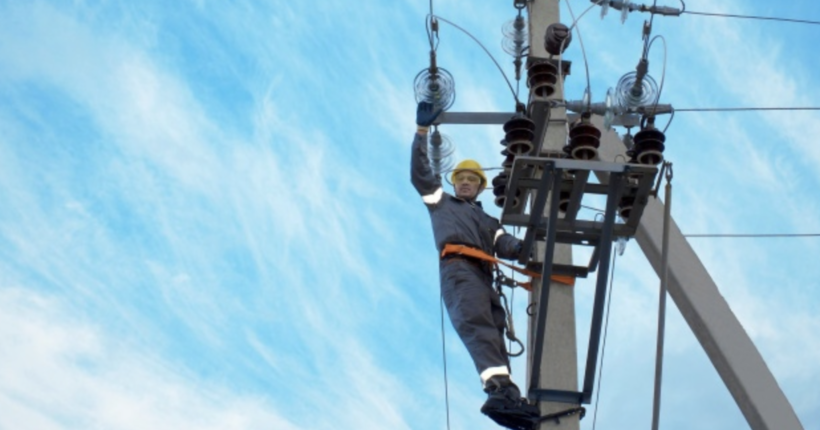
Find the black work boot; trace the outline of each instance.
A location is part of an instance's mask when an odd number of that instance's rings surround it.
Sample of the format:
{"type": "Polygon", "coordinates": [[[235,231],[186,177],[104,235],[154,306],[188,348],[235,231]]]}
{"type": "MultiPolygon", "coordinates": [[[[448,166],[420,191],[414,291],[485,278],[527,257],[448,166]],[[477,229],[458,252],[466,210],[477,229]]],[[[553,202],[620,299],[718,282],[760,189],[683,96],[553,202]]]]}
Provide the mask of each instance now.
{"type": "Polygon", "coordinates": [[[500,425],[515,430],[531,430],[535,428],[536,421],[540,414],[537,406],[531,405],[521,396],[518,387],[505,375],[492,376],[486,383],[484,391],[488,393],[488,398],[480,411],[500,425]]]}

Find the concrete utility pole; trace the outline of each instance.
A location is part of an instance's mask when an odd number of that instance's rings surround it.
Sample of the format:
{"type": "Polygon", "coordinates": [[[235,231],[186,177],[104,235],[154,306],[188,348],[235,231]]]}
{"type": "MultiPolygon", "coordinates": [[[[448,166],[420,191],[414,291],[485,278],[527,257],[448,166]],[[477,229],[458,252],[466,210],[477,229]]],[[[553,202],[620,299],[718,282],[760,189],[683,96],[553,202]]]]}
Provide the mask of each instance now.
{"type": "MultiPolygon", "coordinates": [[[[575,308],[575,295],[574,287],[552,282],[547,314],[546,335],[541,363],[533,363],[533,349],[528,347],[528,357],[527,370],[532,373],[533,366],[540,366],[540,387],[559,390],[574,391],[578,390],[575,308]]],[[[543,58],[550,57],[544,46],[544,36],[548,26],[559,21],[559,0],[533,0],[528,5],[529,19],[530,55],[543,58]]],[[[552,108],[547,130],[542,147],[546,152],[561,151],[566,141],[566,108],[552,108]]],[[[557,424],[553,421],[541,423],[539,429],[579,430],[579,418],[577,414],[563,418],[557,424]]],[[[553,263],[571,265],[572,261],[572,250],[570,245],[560,244],[556,246],[553,263]]],[[[563,403],[540,402],[541,415],[561,412],[573,406],[563,403]]],[[[533,335],[536,331],[534,326],[536,319],[530,318],[529,334],[529,346],[534,344],[533,335]]],[[[564,86],[558,86],[555,97],[563,100],[564,96],[560,90],[564,86]]],[[[543,259],[543,244],[538,245],[538,258],[543,259]]],[[[534,290],[530,295],[530,303],[538,297],[538,291],[534,290]]]]}
{"type": "MultiPolygon", "coordinates": [[[[803,426],[756,347],[734,314],[696,254],[673,220],[671,224],[669,241],[668,284],[669,293],[706,353],[752,429],[757,430],[802,430],[803,426]]],[[[661,271],[661,249],[663,229],[663,203],[651,197],[644,212],[635,237],[643,252],[657,273],[661,271]]],[[[626,149],[615,131],[604,134],[599,151],[599,157],[605,161],[610,161],[625,153],[626,149]]],[[[602,123],[598,117],[597,125],[601,127],[602,123]]],[[[699,387],[690,387],[693,391],[699,387]]]]}

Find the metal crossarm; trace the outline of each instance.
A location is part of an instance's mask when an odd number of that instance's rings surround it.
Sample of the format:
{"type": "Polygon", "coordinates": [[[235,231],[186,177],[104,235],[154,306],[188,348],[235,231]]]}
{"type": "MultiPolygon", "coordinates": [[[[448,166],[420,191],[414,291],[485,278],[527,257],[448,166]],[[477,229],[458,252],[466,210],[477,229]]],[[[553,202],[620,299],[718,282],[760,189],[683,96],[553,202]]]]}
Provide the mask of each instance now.
{"type": "Polygon", "coordinates": [[[523,244],[523,256],[529,255],[537,239],[546,241],[543,261],[552,263],[557,243],[594,247],[588,266],[542,264],[541,288],[537,291],[537,311],[532,349],[534,363],[541,363],[546,339],[547,312],[550,296],[552,273],[582,276],[598,271],[583,388],[581,392],[544,389],[540,385],[540,364],[532,366],[529,388],[529,396],[539,400],[569,403],[590,403],[592,395],[598,356],[613,238],[633,236],[651,191],[658,169],[652,166],[538,157],[517,157],[512,169],[501,219],[502,224],[526,228],[523,244]],[[603,220],[587,220],[580,218],[583,199],[587,194],[607,197],[603,220]],[[632,208],[627,218],[617,222],[619,206],[623,201],[629,201],[632,208]],[[609,175],[609,182],[605,184],[590,181],[592,173],[609,175]],[[560,196],[569,196],[562,213],[560,196]],[[527,197],[514,204],[514,195],[527,197]]]}

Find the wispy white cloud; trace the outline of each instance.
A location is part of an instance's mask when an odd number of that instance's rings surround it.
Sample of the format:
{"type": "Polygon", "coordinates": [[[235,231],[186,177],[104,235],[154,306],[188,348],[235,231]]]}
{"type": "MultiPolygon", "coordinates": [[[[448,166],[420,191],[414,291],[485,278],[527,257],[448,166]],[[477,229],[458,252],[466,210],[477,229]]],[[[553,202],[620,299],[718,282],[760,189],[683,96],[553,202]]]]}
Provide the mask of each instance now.
{"type": "MultiPolygon", "coordinates": [[[[12,378],[0,386],[5,410],[42,428],[74,428],[93,418],[111,428],[130,428],[125,419],[136,415],[141,428],[164,423],[235,428],[302,428],[310,424],[320,428],[443,428],[444,411],[439,338],[437,269],[427,214],[408,182],[408,148],[413,127],[412,78],[427,62],[422,22],[427,5],[405,2],[395,6],[419,19],[400,19],[384,5],[354,9],[340,0],[311,11],[288,1],[265,6],[248,1],[229,8],[205,1],[173,14],[155,5],[137,10],[83,6],[62,9],[49,3],[3,6],[2,35],[0,85],[5,94],[48,94],[48,103],[69,105],[91,132],[61,136],[56,119],[76,120],[63,109],[46,110],[21,96],[0,107],[0,195],[10,208],[0,212],[4,262],[0,267],[4,328],[22,324],[28,336],[6,330],[1,339],[24,347],[3,357],[7,372],[32,373],[36,362],[52,370],[55,380],[12,378]],[[56,407],[35,408],[37,394],[48,381],[56,407]],[[80,387],[88,401],[70,399],[67,387],[80,387]]],[[[763,121],[752,130],[744,123],[678,118],[670,134],[683,139],[680,123],[692,128],[688,144],[669,141],[677,166],[675,212],[680,224],[693,231],[740,231],[757,218],[742,211],[759,191],[766,194],[770,206],[795,227],[815,222],[809,184],[817,179],[794,154],[813,151],[794,121],[781,129],[763,121]],[[728,142],[707,153],[731,186],[716,187],[696,152],[706,146],[704,136],[721,136],[728,142]],[[761,146],[755,139],[762,134],[796,143],[783,152],[761,146]],[[756,181],[743,181],[751,170],[756,181]]],[[[818,379],[815,371],[795,357],[814,357],[812,295],[762,292],[755,279],[773,254],[760,244],[727,251],[724,244],[708,242],[695,245],[798,409],[812,410],[805,381],[818,379]],[[800,332],[809,347],[799,351],[791,334],[800,332]]],[[[624,283],[615,296],[608,379],[621,392],[640,373],[640,394],[646,394],[654,326],[656,279],[632,244],[617,273],[624,283]]],[[[441,46],[442,61],[458,76],[460,110],[504,111],[511,102],[505,84],[484,54],[463,36],[448,30],[441,46]]],[[[451,410],[455,429],[488,426],[478,411],[482,397],[471,363],[447,321],[451,410]]],[[[722,66],[714,74],[726,100],[751,103],[741,92],[761,75],[792,103],[804,102],[805,73],[789,79],[775,68],[781,47],[767,44],[776,59],[754,67],[722,66]]],[[[498,53],[500,7],[460,2],[437,2],[437,12],[459,20],[498,53]]],[[[500,162],[500,130],[489,127],[453,127],[460,155],[478,158],[488,166],[500,162]]],[[[708,362],[679,318],[670,324],[670,354],[708,371],[708,362]]],[[[747,41],[747,28],[730,27],[718,36],[695,27],[691,44],[704,47],[714,39],[747,41]]],[[[705,61],[744,60],[750,52],[705,49],[705,61]]],[[[715,375],[691,374],[692,384],[721,388],[715,375]]],[[[669,82],[669,97],[685,95],[685,87],[669,82]]],[[[616,38],[593,33],[587,46],[616,38]]],[[[811,123],[811,117],[773,118],[811,123]]],[[[811,285],[811,276],[794,274],[800,282],[811,285]]],[[[580,82],[580,60],[572,82],[580,82]]],[[[707,68],[697,61],[692,73],[707,68]]],[[[797,265],[776,270],[781,276],[797,265]]],[[[590,298],[580,290],[579,304],[590,298]]]]}
{"type": "Polygon", "coordinates": [[[86,428],[138,429],[145,428],[169,429],[195,425],[200,428],[229,429],[269,428],[294,429],[298,428],[282,416],[270,402],[262,396],[242,395],[187,377],[185,369],[163,361],[150,352],[137,350],[130,342],[115,339],[53,297],[34,293],[27,289],[4,287],[0,292],[1,319],[0,338],[5,346],[2,353],[4,365],[0,371],[4,382],[0,388],[0,402],[4,411],[3,422],[10,426],[25,425],[43,429],[86,428]]]}

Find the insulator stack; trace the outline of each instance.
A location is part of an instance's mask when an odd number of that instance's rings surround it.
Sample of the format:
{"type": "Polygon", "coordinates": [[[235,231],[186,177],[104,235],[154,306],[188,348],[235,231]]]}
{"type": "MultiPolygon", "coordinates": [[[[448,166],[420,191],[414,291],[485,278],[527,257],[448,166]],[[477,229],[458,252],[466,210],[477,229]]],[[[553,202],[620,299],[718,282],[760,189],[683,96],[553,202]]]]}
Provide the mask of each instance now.
{"type": "Polygon", "coordinates": [[[508,172],[512,170],[513,164],[515,159],[515,155],[511,154],[506,147],[506,140],[501,140],[502,145],[505,145],[505,149],[501,151],[501,155],[505,157],[505,159],[502,163],[502,168],[508,172]]]}
{"type": "Polygon", "coordinates": [[[506,23],[502,29],[504,36],[502,46],[505,52],[514,57],[520,57],[523,53],[525,44],[529,40],[526,21],[521,14],[514,19],[506,23]]]}
{"type": "Polygon", "coordinates": [[[665,136],[663,132],[655,128],[652,120],[650,120],[647,126],[635,135],[633,139],[634,143],[633,149],[627,152],[631,157],[630,162],[648,165],[659,165],[663,160],[663,152],[665,149],[665,136]]]}
{"type": "MultiPolygon", "coordinates": [[[[494,201],[497,206],[503,208],[506,202],[506,197],[507,187],[510,178],[508,171],[502,171],[492,180],[493,190],[495,197],[494,201]]],[[[520,190],[517,190],[512,206],[513,207],[518,207],[520,200],[520,190]]]]}
{"type": "Polygon", "coordinates": [[[514,156],[518,156],[528,154],[533,150],[534,146],[533,142],[535,137],[535,130],[536,126],[534,122],[525,116],[521,115],[517,115],[504,124],[505,138],[507,145],[507,150],[514,156]]]}
{"type": "Polygon", "coordinates": [[[567,26],[561,23],[554,23],[549,25],[546,31],[545,38],[545,48],[548,53],[554,56],[562,54],[567,48],[572,40],[571,31],[567,26]]]}
{"type": "Polygon", "coordinates": [[[591,124],[589,119],[589,115],[583,115],[580,121],[573,126],[569,132],[569,144],[563,149],[571,158],[579,160],[593,160],[597,155],[597,149],[600,145],[601,131],[591,124]]]}
{"type": "Polygon", "coordinates": [[[569,207],[571,195],[570,191],[561,191],[559,194],[559,211],[563,212],[567,212],[567,211],[569,207]]]}
{"type": "Polygon", "coordinates": [[[554,64],[547,62],[534,62],[528,68],[528,85],[535,96],[544,97],[550,97],[555,93],[558,80],[558,68],[554,64]]]}
{"type": "Polygon", "coordinates": [[[452,157],[455,147],[447,136],[441,134],[437,128],[430,134],[428,155],[431,163],[431,168],[435,175],[441,175],[443,172],[451,170],[454,164],[452,157]]]}
{"type": "Polygon", "coordinates": [[[435,109],[445,111],[449,109],[453,104],[455,100],[455,82],[453,76],[446,70],[440,67],[436,67],[433,72],[432,68],[426,68],[419,72],[414,81],[415,98],[417,103],[424,101],[433,104],[435,109]]]}
{"type": "Polygon", "coordinates": [[[635,200],[634,196],[623,196],[619,202],[618,208],[618,212],[621,218],[625,220],[628,220],[632,210],[635,200]]]}

